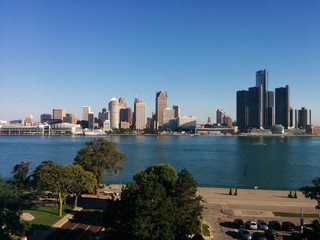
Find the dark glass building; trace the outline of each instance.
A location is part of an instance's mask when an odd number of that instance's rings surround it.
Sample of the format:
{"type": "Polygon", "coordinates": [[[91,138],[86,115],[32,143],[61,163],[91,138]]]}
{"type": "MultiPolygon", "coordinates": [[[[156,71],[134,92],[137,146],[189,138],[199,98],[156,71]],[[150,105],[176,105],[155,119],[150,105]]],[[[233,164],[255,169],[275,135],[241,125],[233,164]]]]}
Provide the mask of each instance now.
{"type": "Polygon", "coordinates": [[[275,91],[275,122],[276,124],[280,124],[285,128],[291,127],[290,118],[290,113],[289,94],[289,86],[287,85],[286,87],[276,88],[275,91]]]}

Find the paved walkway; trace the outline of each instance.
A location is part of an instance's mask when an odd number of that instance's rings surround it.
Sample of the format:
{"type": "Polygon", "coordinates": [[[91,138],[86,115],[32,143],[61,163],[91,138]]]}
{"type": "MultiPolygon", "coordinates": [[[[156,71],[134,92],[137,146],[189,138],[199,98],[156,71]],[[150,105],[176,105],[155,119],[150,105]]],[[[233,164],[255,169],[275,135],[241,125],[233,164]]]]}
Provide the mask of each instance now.
{"type": "Polygon", "coordinates": [[[203,196],[203,217],[210,227],[214,239],[218,239],[222,240],[227,239],[233,239],[232,234],[233,229],[225,226],[230,224],[236,218],[241,218],[245,220],[253,219],[254,220],[261,218],[268,220],[272,219],[282,221],[289,220],[297,224],[299,223],[299,218],[282,218],[274,216],[273,212],[285,212],[300,213],[302,208],[304,213],[311,213],[318,214],[317,210],[315,209],[316,201],[305,198],[301,192],[297,192],[297,198],[288,198],[289,191],[245,189],[237,189],[237,195],[229,195],[229,189],[223,188],[198,188],[198,194],[203,196]]]}

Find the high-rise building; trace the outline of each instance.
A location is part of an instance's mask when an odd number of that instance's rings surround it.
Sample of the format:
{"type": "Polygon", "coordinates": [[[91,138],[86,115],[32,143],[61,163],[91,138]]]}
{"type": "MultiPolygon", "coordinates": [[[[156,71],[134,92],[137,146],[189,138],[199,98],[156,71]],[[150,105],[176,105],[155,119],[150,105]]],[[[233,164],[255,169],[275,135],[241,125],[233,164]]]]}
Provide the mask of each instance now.
{"type": "Polygon", "coordinates": [[[90,129],[94,129],[94,125],[95,121],[94,114],[93,112],[89,112],[88,115],[88,128],[90,129]]]}
{"type": "Polygon", "coordinates": [[[237,91],[237,98],[236,103],[237,107],[236,112],[237,121],[238,129],[241,131],[246,131],[249,125],[249,115],[248,98],[249,92],[245,90],[240,90],[242,91],[237,91]]]}
{"type": "Polygon", "coordinates": [[[177,118],[181,117],[181,107],[177,105],[174,105],[173,107],[174,113],[174,117],[177,118]]]}
{"type": "Polygon", "coordinates": [[[104,123],[105,120],[109,120],[110,116],[110,112],[106,110],[108,109],[104,108],[103,107],[102,112],[99,112],[98,115],[99,127],[103,127],[104,123]]]}
{"type": "Polygon", "coordinates": [[[78,120],[77,115],[73,113],[67,113],[65,117],[63,118],[63,122],[65,123],[76,124],[78,120]]]}
{"type": "Polygon", "coordinates": [[[308,110],[304,107],[302,107],[301,110],[298,110],[298,127],[302,129],[305,129],[307,127],[308,123],[308,110]]]}
{"type": "Polygon", "coordinates": [[[120,109],[120,122],[128,122],[130,126],[131,126],[133,119],[133,115],[132,110],[129,106],[129,108],[124,108],[120,109]]]}
{"type": "Polygon", "coordinates": [[[248,102],[249,114],[249,128],[254,128],[259,129],[263,128],[263,122],[264,124],[263,117],[263,108],[262,110],[263,105],[261,104],[262,100],[262,94],[263,94],[262,90],[263,90],[261,86],[255,86],[257,87],[253,87],[249,88],[248,102]]]}
{"type": "Polygon", "coordinates": [[[46,113],[40,115],[40,122],[43,123],[47,122],[48,123],[51,119],[52,121],[52,115],[50,114],[44,114],[46,113]]]}
{"type": "Polygon", "coordinates": [[[225,113],[223,109],[217,109],[216,114],[216,122],[217,124],[221,124],[223,123],[223,119],[225,115],[225,113]]]}
{"type": "Polygon", "coordinates": [[[156,93],[156,129],[162,128],[163,124],[163,110],[167,108],[168,104],[168,98],[167,91],[160,91],[156,93]]]}
{"type": "Polygon", "coordinates": [[[268,113],[267,118],[267,123],[265,125],[269,128],[275,125],[275,121],[274,106],[275,106],[274,101],[275,103],[274,98],[274,92],[272,91],[268,91],[268,96],[267,113],[268,113]]]}
{"type": "Polygon", "coordinates": [[[90,106],[83,106],[82,109],[82,120],[84,121],[88,121],[88,115],[90,111],[91,113],[90,106]]]}
{"type": "Polygon", "coordinates": [[[66,110],[64,109],[53,109],[53,119],[57,120],[61,120],[61,122],[66,115],[66,110]]]}
{"type": "Polygon", "coordinates": [[[258,124],[256,123],[255,125],[262,125],[259,127],[263,128],[267,128],[270,127],[270,124],[268,124],[268,120],[269,118],[268,114],[269,110],[268,105],[269,101],[268,100],[268,72],[265,70],[260,70],[256,72],[256,87],[260,87],[261,94],[259,102],[259,107],[258,105],[259,113],[261,110],[261,116],[260,123],[258,124]]]}
{"type": "Polygon", "coordinates": [[[286,129],[291,126],[290,123],[290,113],[289,94],[289,86],[287,85],[286,87],[276,88],[275,91],[275,122],[276,124],[280,124],[286,129]]]}
{"type": "Polygon", "coordinates": [[[174,130],[176,127],[176,119],[174,115],[175,113],[173,109],[167,108],[163,110],[163,123],[162,128],[166,130],[174,130]]]}
{"type": "Polygon", "coordinates": [[[124,96],[121,96],[119,99],[119,109],[123,109],[127,108],[127,104],[125,100],[124,96]]]}
{"type": "Polygon", "coordinates": [[[27,115],[25,121],[25,125],[28,126],[32,126],[33,124],[33,115],[27,115]]]}
{"type": "Polygon", "coordinates": [[[134,102],[134,107],[135,125],[135,129],[140,130],[145,129],[146,127],[146,104],[140,99],[136,98],[134,102]]]}
{"type": "Polygon", "coordinates": [[[110,118],[110,125],[111,129],[115,129],[114,128],[118,129],[119,127],[119,116],[120,118],[119,109],[119,104],[118,100],[114,97],[110,100],[109,104],[110,118]]]}

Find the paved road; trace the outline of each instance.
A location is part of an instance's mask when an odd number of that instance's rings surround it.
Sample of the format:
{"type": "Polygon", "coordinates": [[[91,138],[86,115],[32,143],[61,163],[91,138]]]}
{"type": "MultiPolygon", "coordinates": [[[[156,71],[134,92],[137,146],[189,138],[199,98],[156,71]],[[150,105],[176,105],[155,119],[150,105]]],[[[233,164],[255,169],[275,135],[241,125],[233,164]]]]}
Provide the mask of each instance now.
{"type": "MultiPolygon", "coordinates": [[[[272,220],[285,221],[289,220],[298,225],[300,218],[283,218],[274,216],[273,212],[290,212],[299,213],[302,206],[304,213],[317,213],[315,206],[316,202],[306,198],[298,191],[298,199],[291,199],[287,197],[289,191],[280,191],[245,189],[247,190],[238,189],[238,196],[229,195],[229,189],[209,188],[199,188],[197,193],[203,196],[203,205],[204,209],[203,214],[204,219],[209,225],[212,232],[213,239],[225,240],[236,239],[240,239],[236,229],[234,229],[232,223],[235,218],[242,218],[244,221],[251,220],[263,219],[268,221],[272,220]]],[[[306,223],[311,221],[313,219],[305,219],[306,223]]]]}

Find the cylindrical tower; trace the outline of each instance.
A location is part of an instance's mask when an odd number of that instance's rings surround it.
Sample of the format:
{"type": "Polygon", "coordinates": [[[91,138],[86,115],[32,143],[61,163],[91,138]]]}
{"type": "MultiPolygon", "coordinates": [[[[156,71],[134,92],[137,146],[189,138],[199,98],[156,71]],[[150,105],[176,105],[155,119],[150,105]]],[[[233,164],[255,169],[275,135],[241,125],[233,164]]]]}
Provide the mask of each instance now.
{"type": "Polygon", "coordinates": [[[111,129],[115,129],[114,128],[118,129],[119,127],[119,104],[118,100],[114,97],[110,100],[109,104],[110,118],[110,125],[111,129]]]}

